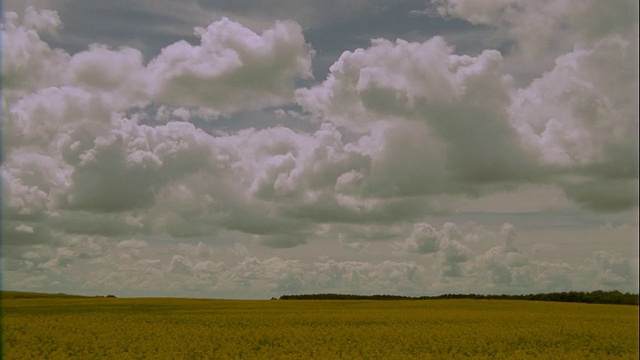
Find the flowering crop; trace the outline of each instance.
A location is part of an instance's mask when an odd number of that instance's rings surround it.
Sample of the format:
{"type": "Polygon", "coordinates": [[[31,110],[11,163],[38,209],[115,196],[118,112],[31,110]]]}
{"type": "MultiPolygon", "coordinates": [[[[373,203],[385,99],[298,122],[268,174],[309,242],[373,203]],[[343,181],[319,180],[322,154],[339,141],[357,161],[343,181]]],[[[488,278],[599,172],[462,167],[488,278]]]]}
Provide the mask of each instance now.
{"type": "Polygon", "coordinates": [[[538,359],[542,358],[565,359],[638,359],[638,307],[627,306],[487,300],[374,301],[282,301],[248,301],[177,299],[40,298],[36,299],[4,299],[2,303],[2,350],[4,359],[101,359],[409,359],[538,359]]]}

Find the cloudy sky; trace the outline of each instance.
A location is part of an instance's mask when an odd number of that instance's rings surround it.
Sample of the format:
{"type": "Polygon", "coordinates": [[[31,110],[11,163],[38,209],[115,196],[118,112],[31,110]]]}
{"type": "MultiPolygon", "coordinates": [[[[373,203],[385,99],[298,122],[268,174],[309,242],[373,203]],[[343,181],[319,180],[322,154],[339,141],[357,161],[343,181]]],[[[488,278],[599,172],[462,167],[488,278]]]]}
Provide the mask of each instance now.
{"type": "Polygon", "coordinates": [[[95,295],[266,298],[287,294],[331,292],[369,294],[434,295],[444,293],[529,293],[578,290],[638,291],[638,3],[633,0],[396,0],[261,0],[6,0],[2,23],[2,289],[95,295]]]}

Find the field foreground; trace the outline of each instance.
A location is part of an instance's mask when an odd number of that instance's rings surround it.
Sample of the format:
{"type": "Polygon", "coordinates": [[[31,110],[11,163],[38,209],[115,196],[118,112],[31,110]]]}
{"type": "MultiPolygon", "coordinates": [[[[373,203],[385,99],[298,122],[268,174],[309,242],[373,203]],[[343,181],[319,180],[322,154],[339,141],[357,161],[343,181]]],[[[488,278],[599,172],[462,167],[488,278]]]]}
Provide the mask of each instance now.
{"type": "Polygon", "coordinates": [[[61,298],[2,299],[2,345],[3,359],[100,359],[440,359],[638,359],[638,307],[588,304],[489,300],[372,301],[367,300],[345,301],[283,300],[255,301],[178,299],[61,298]]]}

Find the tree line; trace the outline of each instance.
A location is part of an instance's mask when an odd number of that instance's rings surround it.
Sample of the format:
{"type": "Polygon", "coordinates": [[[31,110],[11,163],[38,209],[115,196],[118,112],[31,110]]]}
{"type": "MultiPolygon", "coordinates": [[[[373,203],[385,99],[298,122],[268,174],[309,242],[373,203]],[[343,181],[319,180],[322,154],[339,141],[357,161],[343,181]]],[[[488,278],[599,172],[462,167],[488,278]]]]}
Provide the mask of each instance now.
{"type": "Polygon", "coordinates": [[[326,293],[314,294],[284,295],[279,297],[280,300],[428,300],[451,299],[483,299],[544,301],[588,303],[606,304],[639,305],[639,295],[632,293],[616,291],[608,291],[596,290],[598,291],[585,292],[579,291],[544,293],[521,295],[509,295],[505,294],[499,295],[473,294],[446,294],[434,296],[424,296],[414,297],[398,295],[364,295],[344,294],[326,293]]]}

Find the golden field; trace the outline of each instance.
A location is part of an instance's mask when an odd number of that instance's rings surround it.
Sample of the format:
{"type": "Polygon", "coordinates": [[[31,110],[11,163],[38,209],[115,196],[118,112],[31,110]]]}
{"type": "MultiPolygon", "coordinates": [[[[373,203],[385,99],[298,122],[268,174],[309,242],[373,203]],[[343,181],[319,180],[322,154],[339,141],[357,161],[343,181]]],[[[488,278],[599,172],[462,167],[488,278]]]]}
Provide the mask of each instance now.
{"type": "Polygon", "coordinates": [[[6,298],[2,299],[2,359],[348,359],[638,359],[638,306],[630,306],[497,300],[403,300],[399,301],[345,300],[216,300],[153,298],[136,299],[53,297],[29,298],[6,298]]]}

